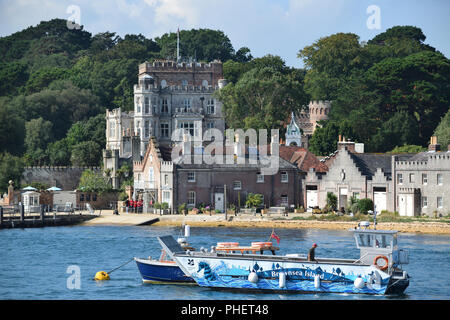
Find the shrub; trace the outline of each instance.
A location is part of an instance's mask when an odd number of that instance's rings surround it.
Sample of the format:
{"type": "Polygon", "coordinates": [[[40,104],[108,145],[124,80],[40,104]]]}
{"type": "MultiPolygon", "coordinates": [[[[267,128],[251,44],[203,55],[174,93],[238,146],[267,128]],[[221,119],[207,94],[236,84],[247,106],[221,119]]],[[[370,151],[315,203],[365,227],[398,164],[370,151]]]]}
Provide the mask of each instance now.
{"type": "Polygon", "coordinates": [[[369,210],[373,210],[374,208],[373,202],[371,199],[366,198],[358,200],[358,211],[361,213],[367,214],[369,210]]]}
{"type": "Polygon", "coordinates": [[[328,191],[326,200],[327,202],[327,206],[333,210],[336,210],[337,206],[337,196],[331,192],[329,192],[328,191]]]}

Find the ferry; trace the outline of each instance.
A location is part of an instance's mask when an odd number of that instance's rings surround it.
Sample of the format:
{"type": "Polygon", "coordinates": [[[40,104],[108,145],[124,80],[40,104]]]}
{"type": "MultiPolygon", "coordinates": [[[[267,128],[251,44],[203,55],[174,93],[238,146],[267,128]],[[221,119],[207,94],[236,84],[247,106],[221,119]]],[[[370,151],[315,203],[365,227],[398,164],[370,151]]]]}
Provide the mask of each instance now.
{"type": "Polygon", "coordinates": [[[344,293],[389,295],[394,294],[402,294],[409,285],[409,275],[401,268],[403,264],[409,264],[409,256],[408,251],[398,248],[397,239],[397,231],[370,229],[370,222],[362,222],[355,228],[349,230],[353,235],[357,247],[360,251],[359,259],[323,258],[318,257],[313,261],[308,261],[307,257],[295,253],[283,255],[264,255],[256,251],[249,253],[244,250],[234,250],[184,251],[171,235],[157,238],[165,251],[177,264],[185,274],[190,276],[198,285],[204,287],[254,290],[263,291],[289,291],[309,293],[344,293]]]}

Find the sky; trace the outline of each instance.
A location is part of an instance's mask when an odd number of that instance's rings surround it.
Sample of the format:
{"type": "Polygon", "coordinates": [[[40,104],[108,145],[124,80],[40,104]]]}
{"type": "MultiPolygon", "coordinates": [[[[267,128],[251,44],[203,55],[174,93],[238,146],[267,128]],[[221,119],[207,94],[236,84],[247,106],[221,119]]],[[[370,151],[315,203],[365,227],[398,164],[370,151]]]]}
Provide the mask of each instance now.
{"type": "Polygon", "coordinates": [[[290,0],[95,0],[0,0],[0,36],[6,36],[23,29],[54,18],[73,20],[83,25],[84,29],[94,35],[106,31],[115,32],[122,37],[126,34],[140,34],[153,39],[168,32],[176,32],[177,28],[186,30],[204,28],[223,31],[229,38],[235,50],[244,46],[250,48],[253,57],[261,57],[267,54],[277,55],[284,59],[288,66],[303,67],[303,62],[297,57],[298,51],[323,37],[340,32],[349,32],[357,34],[361,41],[366,41],[394,26],[401,25],[411,25],[421,28],[426,37],[425,42],[443,53],[446,57],[450,57],[450,20],[448,16],[450,9],[450,1],[442,0],[290,0]]]}

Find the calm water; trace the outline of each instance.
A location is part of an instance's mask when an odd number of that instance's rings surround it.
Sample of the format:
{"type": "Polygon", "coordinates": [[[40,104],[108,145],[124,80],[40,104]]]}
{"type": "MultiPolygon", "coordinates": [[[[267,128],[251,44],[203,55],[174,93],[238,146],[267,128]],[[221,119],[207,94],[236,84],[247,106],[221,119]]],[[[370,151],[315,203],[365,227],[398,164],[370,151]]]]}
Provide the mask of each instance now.
{"type": "MultiPolygon", "coordinates": [[[[160,247],[155,237],[162,235],[180,235],[181,228],[169,227],[121,227],[75,226],[73,227],[51,227],[45,228],[0,230],[0,299],[47,299],[51,300],[82,299],[132,299],[173,300],[177,299],[206,300],[220,300],[307,299],[382,299],[404,299],[435,300],[450,299],[450,278],[448,272],[450,264],[450,236],[403,234],[399,235],[399,245],[410,252],[410,264],[404,267],[412,277],[404,295],[395,297],[339,294],[276,294],[221,291],[193,286],[143,284],[134,261],[111,273],[111,281],[98,282],[91,280],[96,272],[101,270],[109,271],[135,257],[159,257],[160,247]],[[70,281],[74,275],[70,270],[70,265],[80,269],[81,280],[79,289],[69,289],[76,282],[70,281]]],[[[276,233],[281,237],[279,254],[291,253],[295,252],[305,254],[313,242],[317,242],[316,257],[357,258],[360,254],[355,247],[350,233],[345,231],[276,229],[276,233]]],[[[248,229],[232,228],[199,228],[191,227],[190,243],[198,248],[202,246],[207,248],[219,241],[237,241],[244,245],[254,241],[266,241],[270,235],[271,229],[252,228],[248,229]]]]}

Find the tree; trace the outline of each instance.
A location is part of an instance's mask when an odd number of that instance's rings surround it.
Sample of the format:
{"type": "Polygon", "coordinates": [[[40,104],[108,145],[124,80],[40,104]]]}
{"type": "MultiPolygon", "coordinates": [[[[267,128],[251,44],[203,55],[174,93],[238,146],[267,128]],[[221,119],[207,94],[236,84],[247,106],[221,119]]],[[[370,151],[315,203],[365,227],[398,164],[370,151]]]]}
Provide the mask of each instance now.
{"type": "Polygon", "coordinates": [[[374,210],[374,205],[372,200],[368,198],[363,198],[365,199],[359,199],[357,203],[358,203],[358,210],[360,213],[367,214],[369,210],[374,210]]]}
{"type": "Polygon", "coordinates": [[[444,148],[449,145],[450,145],[450,108],[446,113],[441,119],[441,120],[439,124],[436,128],[433,135],[437,137],[438,143],[442,145],[444,148]]]}
{"type": "Polygon", "coordinates": [[[7,152],[3,152],[5,153],[0,153],[0,193],[6,192],[9,184],[8,182],[11,180],[14,181],[15,188],[19,187],[23,172],[23,163],[21,158],[14,156],[7,152]]]}
{"type": "Polygon", "coordinates": [[[404,145],[402,146],[398,146],[396,147],[388,153],[395,153],[393,154],[400,153],[417,153],[426,151],[427,149],[421,146],[417,145],[404,145]]]}
{"type": "Polygon", "coordinates": [[[326,203],[327,201],[327,206],[333,210],[336,210],[337,208],[337,196],[333,193],[331,192],[327,192],[326,203]]]}
{"type": "Polygon", "coordinates": [[[253,58],[253,57],[249,48],[247,47],[241,47],[238,51],[237,49],[234,59],[237,62],[248,62],[252,60],[253,58]]]}
{"type": "Polygon", "coordinates": [[[91,141],[85,141],[77,144],[73,146],[71,154],[71,161],[73,165],[80,166],[97,166],[100,164],[101,154],[101,149],[99,145],[95,142],[91,141]]]}
{"type": "MultiPolygon", "coordinates": [[[[224,62],[234,58],[235,53],[233,47],[229,38],[221,30],[201,29],[193,29],[189,30],[180,30],[179,39],[180,37],[180,55],[186,60],[193,59],[197,61],[204,61],[209,62],[216,59],[224,62]]],[[[167,33],[154,39],[161,49],[160,54],[164,58],[176,60],[177,37],[177,33],[167,33]]]]}
{"type": "Polygon", "coordinates": [[[84,170],[81,176],[78,188],[79,190],[89,192],[96,192],[100,194],[107,192],[112,190],[110,185],[107,180],[107,178],[100,173],[94,171],[89,169],[84,170]]]}
{"type": "Polygon", "coordinates": [[[247,196],[246,203],[246,207],[251,208],[255,208],[260,207],[263,201],[263,199],[261,194],[257,194],[249,193],[247,196]]]}
{"type": "Polygon", "coordinates": [[[322,127],[317,127],[314,132],[314,133],[309,142],[309,150],[317,156],[325,156],[330,154],[337,149],[337,145],[339,133],[339,126],[334,122],[328,122],[322,127]]]}
{"type": "MultiPolygon", "coordinates": [[[[303,104],[306,104],[308,98],[304,91],[301,83],[294,75],[293,77],[288,68],[283,68],[284,62],[278,57],[270,56],[262,63],[243,74],[235,84],[231,83],[224,88],[218,93],[219,97],[223,104],[227,123],[230,128],[256,129],[279,129],[282,134],[285,130],[285,124],[291,112],[301,109],[303,104]],[[269,60],[273,63],[273,67],[268,64],[269,60]]],[[[260,59],[257,63],[262,62],[260,59]]],[[[255,59],[250,63],[254,63],[255,59]]]]}
{"type": "Polygon", "coordinates": [[[5,151],[16,155],[20,154],[23,150],[24,136],[25,129],[24,122],[17,114],[13,112],[13,108],[9,104],[9,99],[5,97],[1,97],[0,100],[0,153],[5,151]]]}
{"type": "Polygon", "coordinates": [[[70,166],[71,148],[67,139],[65,138],[49,144],[46,151],[48,156],[50,165],[55,166],[70,166]]]}

